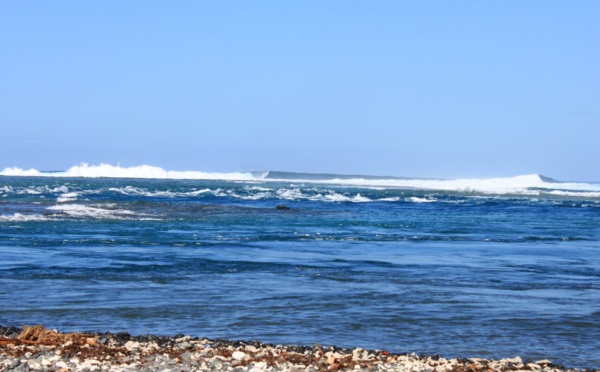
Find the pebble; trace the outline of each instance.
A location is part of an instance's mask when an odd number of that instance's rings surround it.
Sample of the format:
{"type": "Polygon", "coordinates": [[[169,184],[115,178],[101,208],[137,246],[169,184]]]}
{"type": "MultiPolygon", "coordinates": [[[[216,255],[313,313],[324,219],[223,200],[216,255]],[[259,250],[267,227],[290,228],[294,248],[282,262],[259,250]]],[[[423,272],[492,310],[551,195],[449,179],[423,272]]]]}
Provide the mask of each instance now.
{"type": "Polygon", "coordinates": [[[246,356],[246,354],[244,352],[240,351],[236,351],[232,353],[232,358],[238,360],[243,360],[246,356]]]}
{"type": "Polygon", "coordinates": [[[185,341],[178,344],[178,347],[184,349],[192,349],[193,347],[194,346],[190,343],[186,341],[185,341]]]}
{"type": "MultiPolygon", "coordinates": [[[[0,344],[0,371],[24,371],[37,370],[60,371],[174,371],[215,371],[256,372],[295,371],[434,372],[486,372],[507,371],[552,372],[592,372],[592,370],[569,369],[554,365],[550,360],[524,361],[519,357],[492,360],[476,358],[464,359],[448,359],[438,356],[421,356],[414,354],[393,354],[386,351],[327,347],[316,344],[312,346],[297,346],[271,345],[254,342],[201,339],[180,335],[169,337],[148,335],[135,337],[123,332],[114,335],[109,333],[99,334],[96,346],[67,344],[51,346],[12,343],[0,344]]],[[[14,327],[0,327],[0,337],[16,338],[20,331],[14,327]]]]}

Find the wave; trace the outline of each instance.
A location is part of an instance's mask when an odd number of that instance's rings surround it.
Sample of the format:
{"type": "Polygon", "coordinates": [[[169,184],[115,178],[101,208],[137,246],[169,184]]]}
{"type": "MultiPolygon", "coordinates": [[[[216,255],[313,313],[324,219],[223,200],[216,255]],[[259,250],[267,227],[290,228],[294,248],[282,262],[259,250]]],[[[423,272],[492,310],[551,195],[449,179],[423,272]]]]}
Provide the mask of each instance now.
{"type": "Polygon", "coordinates": [[[5,168],[0,174],[3,176],[24,176],[47,177],[78,178],[119,178],[154,179],[181,179],[218,180],[249,181],[256,180],[258,176],[265,173],[238,172],[226,173],[215,173],[195,171],[170,171],[156,166],[144,165],[128,167],[115,166],[103,163],[99,165],[89,165],[86,163],[82,163],[72,167],[65,171],[51,172],[46,172],[33,169],[26,170],[17,167],[5,168]]]}
{"type": "MultiPolygon", "coordinates": [[[[129,219],[136,215],[136,213],[132,211],[122,209],[106,208],[106,205],[93,205],[71,204],[65,204],[61,205],[57,205],[46,208],[51,211],[56,211],[57,214],[71,217],[82,218],[114,219],[129,219]]],[[[108,207],[112,207],[109,204],[108,207]]]]}
{"type": "MultiPolygon", "coordinates": [[[[600,198],[600,184],[588,183],[562,182],[537,174],[524,175],[503,178],[465,179],[434,179],[380,176],[303,173],[271,171],[217,173],[195,171],[170,171],[156,166],[144,165],[129,167],[114,166],[109,164],[91,165],[82,163],[65,171],[55,172],[45,172],[34,169],[6,168],[0,172],[0,176],[21,176],[87,178],[166,179],[213,180],[271,183],[276,182],[338,185],[336,186],[389,189],[433,190],[451,192],[492,194],[499,195],[512,194],[517,195],[596,198],[600,198]]],[[[72,201],[77,195],[64,195],[66,201],[72,201]]],[[[355,201],[369,201],[358,196],[355,201]]],[[[198,193],[208,192],[205,190],[198,193]]]]}
{"type": "Polygon", "coordinates": [[[524,175],[503,178],[467,179],[456,179],[452,180],[442,179],[429,179],[371,176],[346,176],[323,174],[316,174],[308,179],[294,178],[296,176],[305,178],[307,174],[283,172],[270,172],[265,179],[271,181],[282,181],[302,183],[333,184],[351,187],[364,187],[380,189],[402,189],[423,190],[468,193],[478,193],[496,195],[512,195],[539,196],[558,196],[592,198],[600,198],[600,184],[567,182],[561,182],[549,177],[536,174],[524,175]],[[273,178],[279,175],[287,178],[273,178]]]}
{"type": "Polygon", "coordinates": [[[27,214],[15,213],[11,215],[0,215],[0,222],[22,222],[41,221],[45,221],[49,219],[48,217],[42,215],[32,214],[27,214]]]}
{"type": "Polygon", "coordinates": [[[133,219],[144,220],[158,220],[153,216],[141,213],[137,213],[126,209],[118,209],[113,205],[109,204],[101,205],[65,204],[60,204],[47,207],[45,214],[31,214],[15,213],[11,215],[0,215],[0,222],[21,222],[44,221],[52,221],[66,218],[89,219],[112,219],[121,220],[125,219],[129,220],[133,219]]]}

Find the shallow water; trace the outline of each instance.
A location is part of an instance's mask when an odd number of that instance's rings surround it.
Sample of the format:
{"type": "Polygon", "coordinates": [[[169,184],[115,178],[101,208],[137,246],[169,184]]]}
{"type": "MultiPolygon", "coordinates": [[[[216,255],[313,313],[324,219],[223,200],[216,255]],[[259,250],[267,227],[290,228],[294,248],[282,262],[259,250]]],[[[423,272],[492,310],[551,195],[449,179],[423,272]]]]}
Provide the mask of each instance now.
{"type": "Polygon", "coordinates": [[[600,367],[600,199],[568,196],[503,194],[348,186],[292,182],[258,182],[0,177],[0,325],[40,323],[64,331],[127,331],[133,334],[186,334],[291,344],[321,344],[453,356],[546,358],[571,367],[600,367]],[[293,209],[278,211],[274,206],[284,203],[293,209]]]}

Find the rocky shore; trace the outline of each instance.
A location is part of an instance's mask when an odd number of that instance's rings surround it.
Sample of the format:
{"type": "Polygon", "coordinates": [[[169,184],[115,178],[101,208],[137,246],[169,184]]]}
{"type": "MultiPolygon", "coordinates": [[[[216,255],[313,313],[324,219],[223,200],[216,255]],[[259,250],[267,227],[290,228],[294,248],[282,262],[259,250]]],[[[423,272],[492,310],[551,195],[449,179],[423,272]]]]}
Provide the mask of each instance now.
{"type": "Polygon", "coordinates": [[[18,328],[0,326],[0,371],[243,371],[383,371],[424,372],[450,371],[457,372],[532,371],[540,372],[563,371],[597,371],[570,369],[554,364],[550,360],[524,361],[519,357],[496,360],[490,360],[477,358],[461,359],[447,359],[440,356],[425,356],[413,354],[395,354],[380,350],[348,349],[320,345],[298,346],[272,345],[254,341],[233,341],[221,339],[210,339],[179,335],[173,337],[149,335],[133,336],[127,333],[62,333],[39,326],[18,328]]]}

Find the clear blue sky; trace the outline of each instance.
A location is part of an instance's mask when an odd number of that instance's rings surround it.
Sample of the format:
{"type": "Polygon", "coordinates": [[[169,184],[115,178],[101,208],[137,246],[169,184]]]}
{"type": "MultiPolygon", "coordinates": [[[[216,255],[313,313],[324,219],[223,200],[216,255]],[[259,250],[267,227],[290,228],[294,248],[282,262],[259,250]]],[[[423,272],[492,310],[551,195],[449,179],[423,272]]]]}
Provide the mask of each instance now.
{"type": "Polygon", "coordinates": [[[276,170],[448,178],[506,176],[537,173],[564,180],[600,182],[600,1],[175,1],[28,1],[6,0],[0,2],[0,168],[13,167],[59,170],[84,162],[130,166],[148,164],[171,170],[226,171],[276,170]]]}

